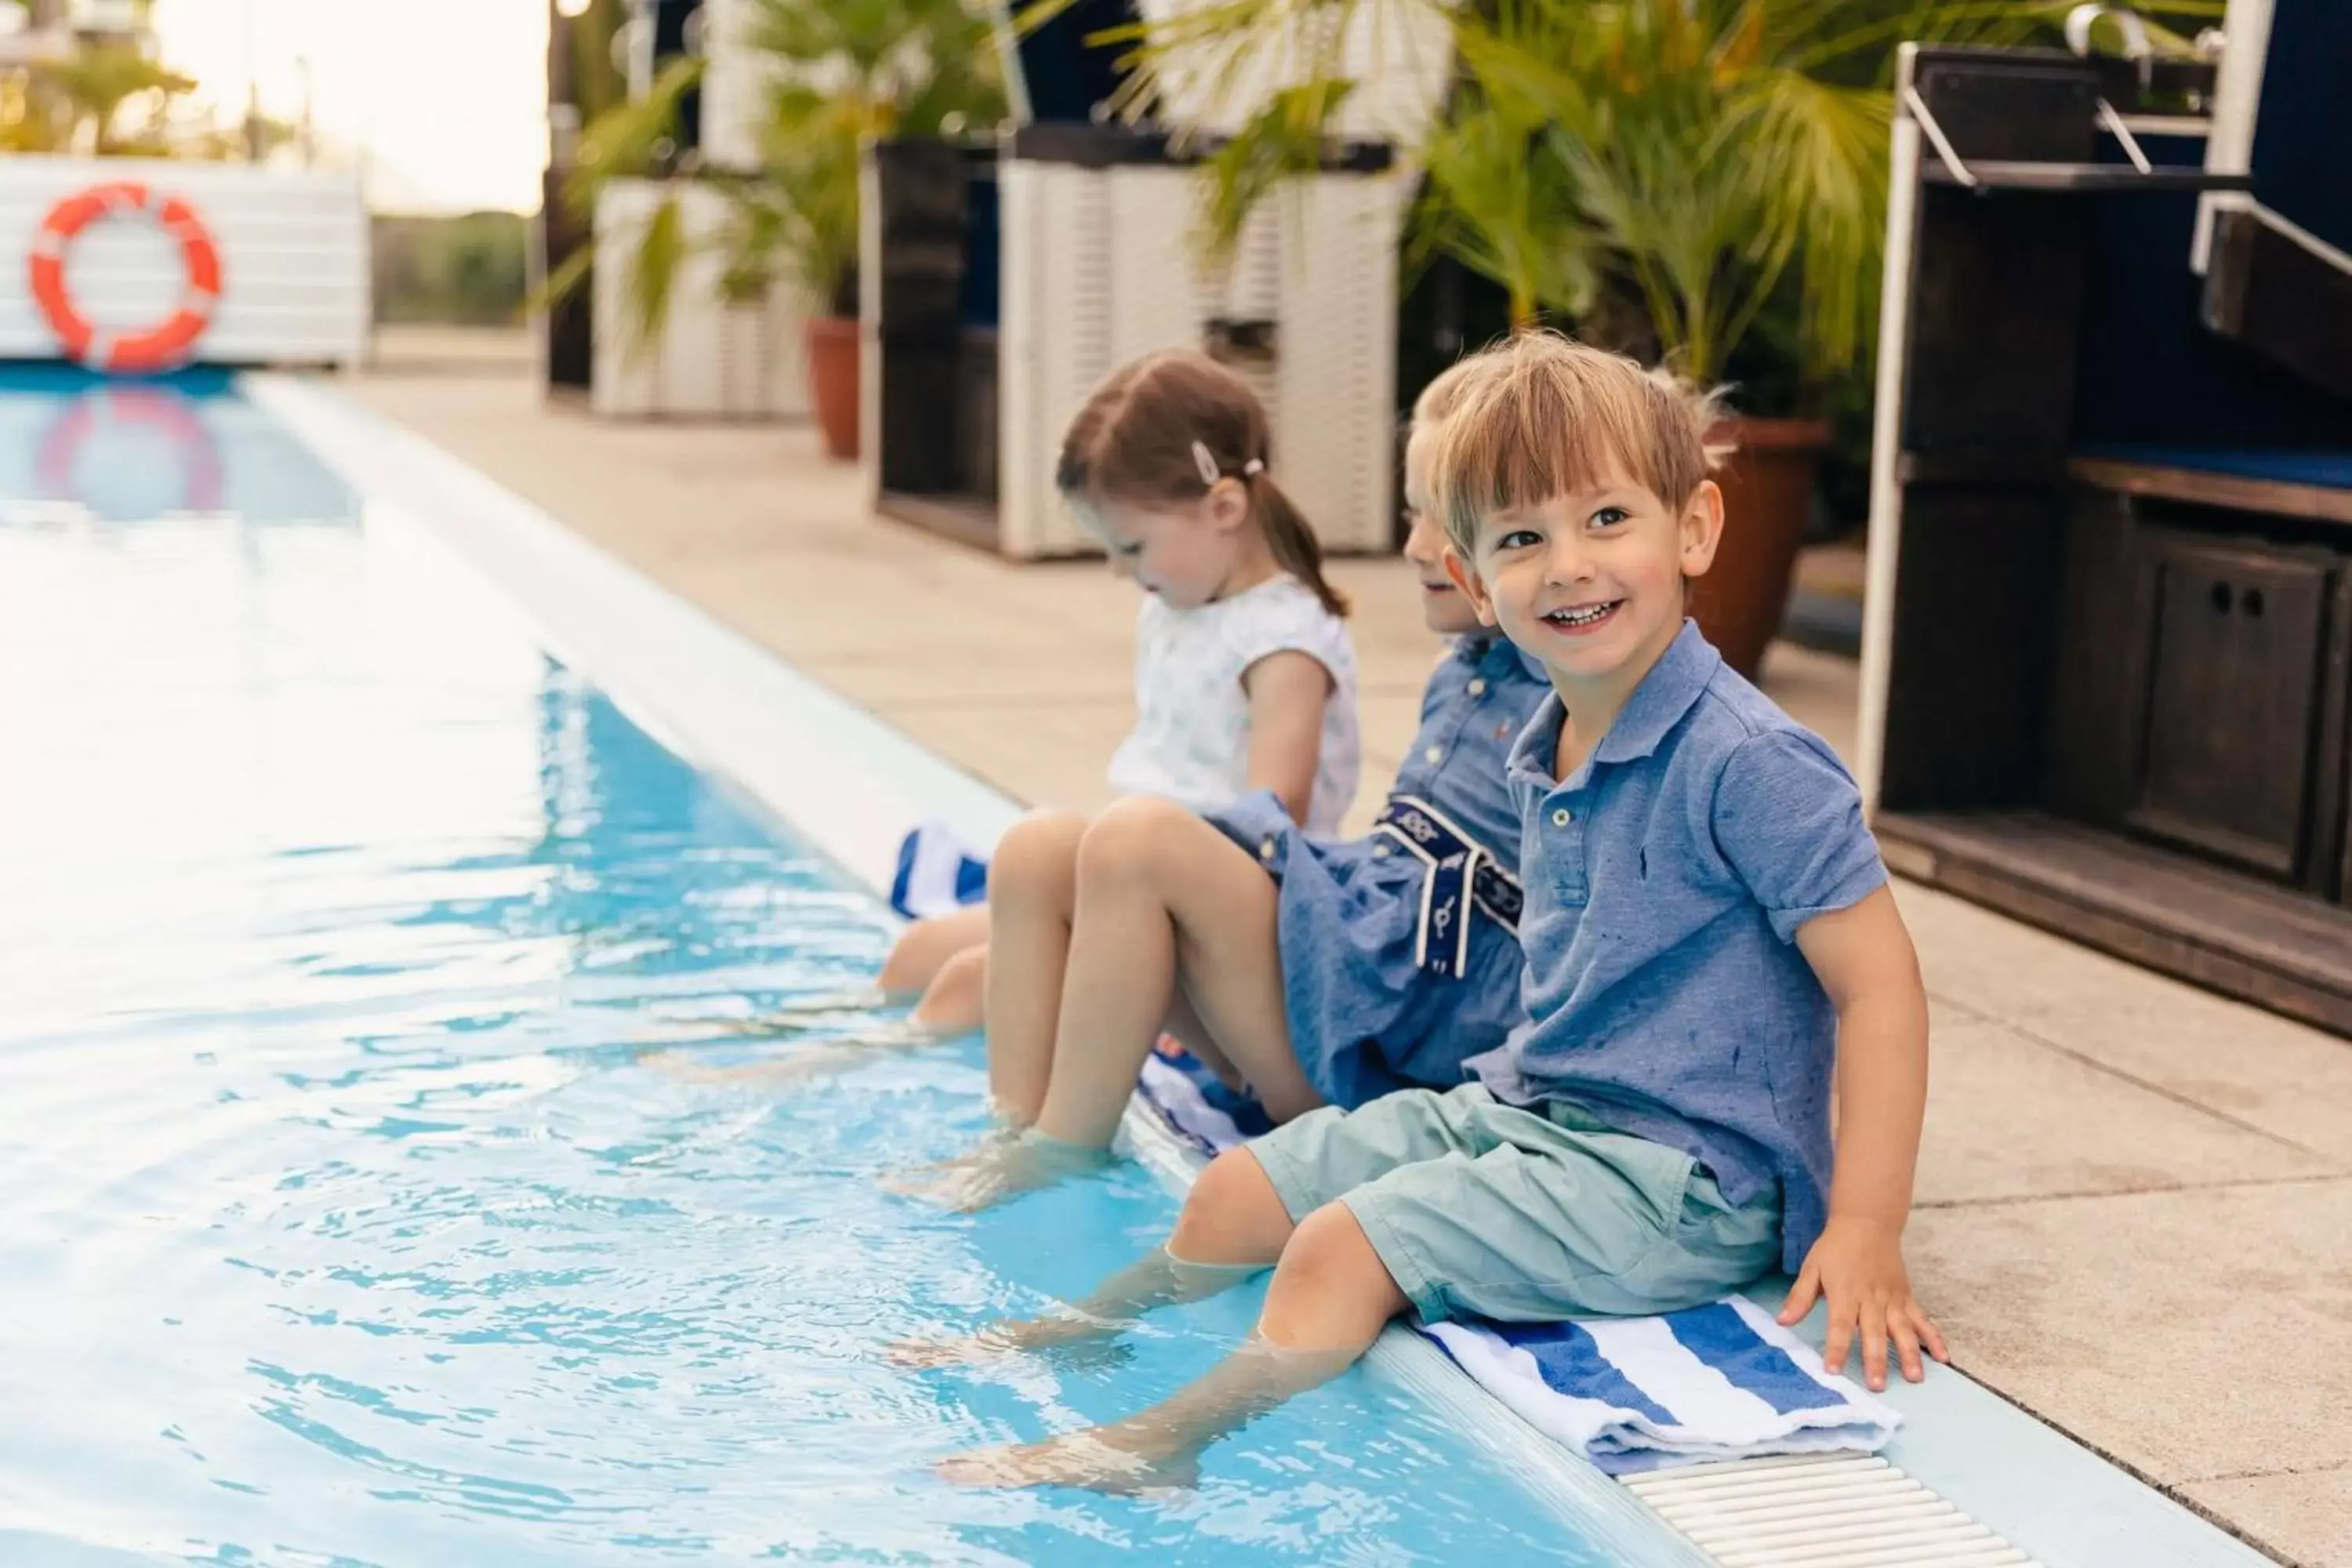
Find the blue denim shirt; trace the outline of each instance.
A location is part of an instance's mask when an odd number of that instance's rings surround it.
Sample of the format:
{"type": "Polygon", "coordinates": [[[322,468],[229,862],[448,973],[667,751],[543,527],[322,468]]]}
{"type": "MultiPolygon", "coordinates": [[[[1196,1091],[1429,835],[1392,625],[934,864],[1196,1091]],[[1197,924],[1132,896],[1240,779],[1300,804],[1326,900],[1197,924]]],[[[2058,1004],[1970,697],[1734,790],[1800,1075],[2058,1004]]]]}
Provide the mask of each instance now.
{"type": "Polygon", "coordinates": [[[1399,770],[1390,795],[1420,797],[1439,808],[1508,868],[1516,869],[1522,831],[1520,811],[1506,781],[1506,764],[1512,747],[1550,686],[1543,667],[1501,637],[1472,636],[1459,639],[1425,685],[1419,728],[1399,770]]]}
{"type": "MultiPolygon", "coordinates": [[[[1493,1050],[1520,1018],[1521,960],[1515,936],[1482,909],[1455,931],[1468,956],[1454,977],[1433,974],[1421,962],[1420,948],[1432,924],[1431,873],[1425,862],[1383,834],[1331,841],[1300,832],[1272,793],[1261,790],[1206,817],[1262,862],[1279,882],[1278,942],[1289,1036],[1311,1082],[1332,1103],[1349,1108],[1402,1088],[1460,1084],[1465,1059],[1493,1050]]],[[[1461,638],[1425,685],[1421,723],[1394,789],[1430,806],[1516,874],[1522,834],[1504,766],[1511,746],[1551,689],[1540,667],[1500,637],[1461,638]]]]}
{"type": "Polygon", "coordinates": [[[1522,817],[1524,999],[1529,1018],[1504,1047],[1468,1064],[1499,1098],[1515,1103],[1572,1100],[1616,1129],[1683,1151],[1704,1164],[1736,1205],[1780,1190],[1786,1268],[1797,1269],[1824,1223],[1832,1160],[1828,1109],[1835,1048],[1835,1011],[1792,938],[1810,918],[1855,905],[1886,879],[1853,779],[1828,747],[1727,666],[1688,622],[1583,764],[1564,782],[1553,774],[1565,710],[1556,694],[1538,710],[1508,758],[1508,782],[1522,817]]]}

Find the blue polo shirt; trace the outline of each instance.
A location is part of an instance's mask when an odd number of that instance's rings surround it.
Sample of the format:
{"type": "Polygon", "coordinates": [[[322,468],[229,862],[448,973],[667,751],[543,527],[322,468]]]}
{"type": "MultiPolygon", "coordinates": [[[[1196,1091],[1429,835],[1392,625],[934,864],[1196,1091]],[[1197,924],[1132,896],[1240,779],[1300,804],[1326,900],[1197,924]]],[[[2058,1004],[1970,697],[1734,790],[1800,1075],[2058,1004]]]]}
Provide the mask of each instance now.
{"type": "Polygon", "coordinates": [[[1685,1152],[1704,1164],[1735,1205],[1781,1192],[1785,1267],[1795,1271],[1823,1226],[1832,1165],[1829,1102],[1835,1048],[1835,1010],[1792,939],[1808,919],[1854,905],[1886,879],[1853,780],[1828,747],[1727,666],[1692,623],[1686,623],[1584,763],[1566,781],[1553,773],[1565,710],[1556,692],[1543,703],[1513,749],[1506,771],[1522,824],[1524,998],[1528,1017],[1505,1046],[1467,1064],[1498,1098],[1514,1104],[1573,1101],[1615,1129],[1685,1152]]]}

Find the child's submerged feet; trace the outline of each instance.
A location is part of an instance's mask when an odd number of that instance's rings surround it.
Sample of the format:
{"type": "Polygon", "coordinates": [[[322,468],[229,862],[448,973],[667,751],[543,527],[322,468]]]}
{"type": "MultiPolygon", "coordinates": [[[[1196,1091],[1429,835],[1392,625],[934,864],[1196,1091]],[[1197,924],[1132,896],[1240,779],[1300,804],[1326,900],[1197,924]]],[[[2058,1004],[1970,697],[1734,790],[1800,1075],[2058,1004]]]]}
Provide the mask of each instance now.
{"type": "Polygon", "coordinates": [[[1282,1346],[1254,1336],[1223,1363],[1160,1405],[1116,1423],[1035,1443],[983,1449],[947,1458],[936,1467],[942,1478],[957,1484],[1001,1488],[1061,1485],[1121,1493],[1196,1486],[1200,1456],[1207,1447],[1296,1395],[1330,1380],[1357,1361],[1361,1346],[1305,1349],[1282,1346]]]}
{"type": "Polygon", "coordinates": [[[1118,1360],[1113,1342],[1133,1324],[1128,1322],[1068,1310],[1035,1319],[1002,1321],[966,1337],[934,1340],[909,1339],[894,1342],[884,1353],[898,1365],[919,1369],[963,1365],[1013,1354],[1046,1352],[1081,1352],[1089,1359],[1118,1360]]]}
{"type": "MultiPolygon", "coordinates": [[[[711,1064],[699,1061],[682,1046],[641,1048],[637,1059],[656,1070],[686,1081],[707,1083],[754,1082],[771,1086],[784,1086],[853,1070],[888,1054],[908,1052],[939,1043],[944,1037],[908,1020],[877,1020],[855,1033],[822,1041],[812,1041],[778,1058],[741,1063],[711,1064]]],[[[772,1039],[815,1032],[814,1026],[803,1023],[773,1025],[758,1032],[772,1039]]]]}
{"type": "Polygon", "coordinates": [[[961,1486],[1004,1489],[1066,1485],[1116,1495],[1193,1488],[1199,1481],[1198,1454],[1185,1452],[1171,1434],[1157,1439],[1130,1422],[1117,1426],[1089,1429],[1035,1443],[980,1449],[942,1458],[935,1468],[943,1479],[961,1486]]]}
{"type": "Polygon", "coordinates": [[[881,989],[870,986],[856,990],[798,997],[758,1014],[742,1017],[691,1020],[695,1026],[717,1033],[759,1036],[772,1033],[790,1033],[818,1026],[827,1019],[876,1012],[892,1005],[891,998],[881,989]]]}
{"type": "Polygon", "coordinates": [[[1108,1149],[1067,1143],[1028,1130],[1008,1139],[992,1139],[965,1155],[885,1178],[886,1189],[922,1199],[955,1212],[974,1212],[1108,1164],[1114,1158],[1108,1149]]]}

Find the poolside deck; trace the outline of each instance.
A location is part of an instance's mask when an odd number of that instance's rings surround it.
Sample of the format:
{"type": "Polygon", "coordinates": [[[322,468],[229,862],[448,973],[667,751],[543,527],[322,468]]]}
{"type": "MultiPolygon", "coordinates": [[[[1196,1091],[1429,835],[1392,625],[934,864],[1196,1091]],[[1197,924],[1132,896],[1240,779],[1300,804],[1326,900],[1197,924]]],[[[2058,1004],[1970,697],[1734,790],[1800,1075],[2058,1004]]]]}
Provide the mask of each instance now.
{"type": "MultiPolygon", "coordinates": [[[[2130,967],[1927,889],[1905,885],[1901,900],[1921,949],[1936,1012],[1936,1073],[1909,1251],[1919,1289],[1970,1374],[2286,1562],[2352,1564],[2352,1045],[2130,967]]],[[[509,362],[451,371],[415,366],[392,351],[351,393],[488,472],[631,564],[1017,798],[1084,809],[1103,801],[1102,766],[1129,719],[1133,591],[1087,565],[1019,568],[865,514],[855,472],[823,463],[808,431],[760,425],[613,425],[546,403],[509,362]]],[[[1435,652],[1396,561],[1343,562],[1334,575],[1357,598],[1367,758],[1365,819],[1413,730],[1420,687],[1435,652]]],[[[1842,747],[1852,739],[1853,667],[1785,645],[1774,649],[1764,683],[1792,712],[1842,747]]]]}

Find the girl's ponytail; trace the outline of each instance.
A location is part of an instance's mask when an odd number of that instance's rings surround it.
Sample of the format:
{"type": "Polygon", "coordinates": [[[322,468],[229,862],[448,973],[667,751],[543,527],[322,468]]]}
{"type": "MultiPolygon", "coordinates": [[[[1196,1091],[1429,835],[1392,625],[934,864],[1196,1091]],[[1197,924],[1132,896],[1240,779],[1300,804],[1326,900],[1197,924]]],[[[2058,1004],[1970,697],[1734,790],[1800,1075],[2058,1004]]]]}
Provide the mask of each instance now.
{"type": "Polygon", "coordinates": [[[1349,600],[1329,582],[1323,572],[1323,552],[1318,539],[1303,514],[1270,476],[1262,471],[1245,480],[1250,489],[1253,510],[1275,560],[1283,570],[1309,587],[1328,614],[1344,618],[1350,611],[1349,600]]]}

